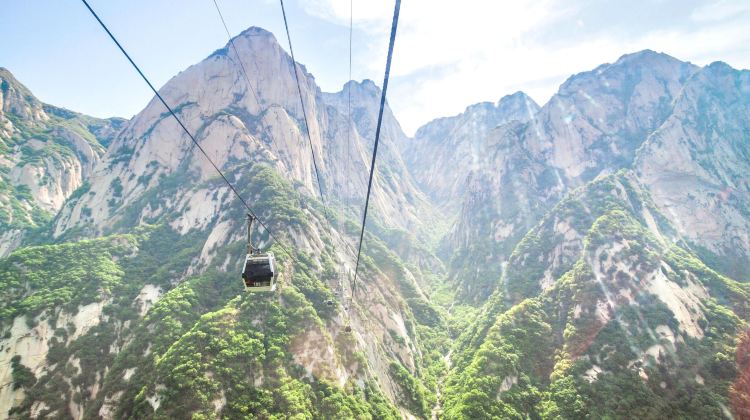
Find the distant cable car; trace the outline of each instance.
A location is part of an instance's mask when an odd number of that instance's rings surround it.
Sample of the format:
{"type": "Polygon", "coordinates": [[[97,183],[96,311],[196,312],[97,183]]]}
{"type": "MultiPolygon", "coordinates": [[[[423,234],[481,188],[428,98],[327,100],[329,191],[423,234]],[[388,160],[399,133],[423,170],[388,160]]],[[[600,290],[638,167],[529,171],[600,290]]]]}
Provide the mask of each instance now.
{"type": "Polygon", "coordinates": [[[248,213],[247,244],[247,254],[242,275],[244,282],[246,291],[253,292],[273,292],[276,288],[275,275],[276,277],[275,266],[275,258],[272,252],[262,253],[251,244],[252,224],[254,217],[248,213]]]}

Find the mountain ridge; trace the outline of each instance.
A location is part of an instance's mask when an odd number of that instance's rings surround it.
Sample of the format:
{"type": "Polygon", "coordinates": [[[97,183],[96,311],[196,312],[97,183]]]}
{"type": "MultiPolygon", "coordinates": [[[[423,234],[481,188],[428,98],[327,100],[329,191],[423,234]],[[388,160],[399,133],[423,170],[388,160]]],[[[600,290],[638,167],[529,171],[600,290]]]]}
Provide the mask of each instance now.
{"type": "Polygon", "coordinates": [[[74,418],[292,416],[315,418],[582,418],[587,416],[710,417],[743,412],[742,368],[743,334],[750,319],[750,286],[742,282],[747,226],[747,192],[750,73],[718,63],[701,68],[649,50],[625,55],[616,61],[570,77],[542,108],[522,92],[466,107],[465,112],[430,122],[409,139],[389,107],[385,110],[372,209],[364,244],[357,292],[346,276],[355,263],[346,249],[357,244],[359,215],[381,91],[372,80],[348,81],[339,92],[322,92],[311,75],[287,55],[270,32],[252,26],[234,38],[240,58],[228,44],[172,78],[160,90],[203,147],[282,243],[273,244],[265,230],[253,232],[254,243],[276,253],[280,274],[278,295],[237,295],[245,247],[245,210],[155,100],[120,127],[48,105],[28,108],[51,119],[69,119],[84,127],[102,152],[78,188],[65,199],[54,220],[39,223],[48,232],[0,259],[0,349],[1,404],[14,417],[68,416],[74,418]],[[324,196],[319,198],[309,148],[319,157],[324,196]],[[293,72],[302,71],[302,93],[309,119],[302,118],[293,72]],[[687,183],[676,188],[666,172],[675,170],[687,183]],[[250,87],[237,65],[247,63],[250,87]],[[348,120],[348,93],[352,93],[352,120],[348,120]],[[691,218],[711,225],[703,231],[691,218]]]}

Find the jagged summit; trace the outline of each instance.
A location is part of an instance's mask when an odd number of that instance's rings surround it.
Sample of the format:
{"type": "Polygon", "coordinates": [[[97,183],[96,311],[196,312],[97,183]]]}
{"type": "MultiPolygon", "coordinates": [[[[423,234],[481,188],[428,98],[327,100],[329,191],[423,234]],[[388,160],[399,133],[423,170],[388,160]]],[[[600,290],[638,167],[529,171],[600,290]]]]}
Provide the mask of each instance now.
{"type": "MultiPolygon", "coordinates": [[[[466,113],[477,112],[481,110],[491,109],[499,105],[502,99],[495,103],[488,101],[480,102],[473,104],[467,106],[462,113],[457,114],[452,117],[454,117],[466,113]]],[[[442,117],[445,118],[452,118],[450,117],[442,117]]]]}
{"type": "Polygon", "coordinates": [[[20,244],[29,229],[39,228],[48,222],[72,193],[86,181],[99,158],[104,152],[104,145],[112,138],[122,123],[121,119],[100,119],[87,116],[43,103],[6,68],[0,68],[0,256],[5,256],[20,244]]]}
{"type": "MultiPolygon", "coordinates": [[[[275,35],[271,32],[263,28],[255,26],[251,26],[233,38],[235,45],[245,42],[252,45],[249,49],[257,54],[259,50],[261,51],[269,47],[273,49],[281,49],[286,53],[291,61],[291,56],[286,49],[286,45],[281,45],[275,35]]],[[[303,63],[297,62],[296,65],[299,66],[306,77],[314,80],[315,77],[312,73],[308,72],[306,67],[303,63]]],[[[252,60],[256,58],[250,56],[250,57],[242,56],[243,60],[252,60]]],[[[243,55],[243,51],[239,53],[243,55]]]]}
{"type": "Polygon", "coordinates": [[[347,96],[351,90],[352,96],[371,97],[380,97],[382,90],[372,79],[364,79],[361,81],[351,80],[345,83],[340,91],[331,93],[332,95],[347,96]]]}
{"type": "MultiPolygon", "coordinates": [[[[235,43],[235,47],[239,43],[244,41],[255,42],[268,43],[272,45],[279,45],[278,41],[273,33],[260,27],[251,26],[232,38],[231,41],[235,43]]],[[[221,49],[217,50],[212,54],[209,57],[216,55],[226,55],[231,49],[231,43],[227,42],[221,49]]]]}
{"type": "Polygon", "coordinates": [[[518,91],[512,94],[505,95],[496,102],[492,102],[486,101],[468,105],[463,112],[452,116],[438,118],[418,128],[415,135],[415,138],[425,137],[431,126],[442,121],[445,122],[453,121],[457,118],[462,118],[471,115],[486,115],[486,124],[489,126],[495,126],[508,121],[508,114],[513,114],[519,108],[527,108],[533,113],[540,108],[532,98],[522,91],[518,91]]]}
{"type": "Polygon", "coordinates": [[[240,33],[234,36],[221,48],[211,54],[206,58],[221,57],[229,55],[234,57],[234,52],[232,48],[232,42],[242,57],[243,61],[252,59],[251,51],[256,50],[260,51],[263,50],[272,51],[277,48],[281,48],[274,34],[260,27],[251,26],[240,33]]]}
{"type": "Polygon", "coordinates": [[[517,91],[513,93],[508,95],[503,96],[499,101],[500,102],[511,99],[522,100],[530,99],[530,98],[525,92],[521,91],[517,91]]]}
{"type": "Polygon", "coordinates": [[[501,111],[503,113],[513,113],[517,112],[519,108],[524,109],[529,113],[529,118],[539,110],[540,106],[529,96],[524,92],[518,91],[514,93],[503,97],[497,102],[497,106],[501,111]]]}
{"type": "Polygon", "coordinates": [[[9,79],[16,80],[14,76],[10,70],[5,67],[1,67],[0,65],[0,77],[6,78],[9,79]]]}
{"type": "MultiPolygon", "coordinates": [[[[256,59],[251,55],[245,56],[251,52],[256,55],[261,54],[266,51],[270,52],[279,49],[286,51],[272,32],[260,27],[251,26],[231,39],[242,55],[242,59],[246,61],[256,59]]],[[[226,49],[231,47],[228,42],[224,48],[226,49]]],[[[297,63],[301,66],[303,64],[297,63]]]]}
{"type": "Polygon", "coordinates": [[[661,52],[657,52],[650,49],[645,49],[643,50],[622,55],[614,64],[619,65],[638,63],[640,64],[662,62],[684,63],[684,62],[668,54],[661,52]]]}
{"type": "Polygon", "coordinates": [[[25,119],[31,120],[44,119],[44,115],[41,111],[41,102],[31,92],[27,87],[15,78],[11,71],[5,68],[0,68],[0,118],[6,118],[1,114],[11,112],[25,119]]]}
{"type": "Polygon", "coordinates": [[[465,184],[470,174],[491,151],[487,144],[487,138],[490,132],[498,126],[515,121],[526,122],[539,110],[539,106],[522,91],[501,98],[497,103],[483,102],[468,106],[462,113],[449,117],[438,118],[426,124],[418,129],[413,139],[406,140],[400,144],[403,156],[416,181],[434,201],[438,206],[454,210],[461,204],[454,198],[463,195],[465,184]]]}
{"type": "Polygon", "coordinates": [[[707,71],[711,71],[719,73],[731,73],[736,71],[743,72],[750,72],[750,70],[740,69],[736,69],[727,63],[723,61],[715,61],[707,65],[705,69],[707,71]]]}
{"type": "Polygon", "coordinates": [[[558,95],[573,95],[583,89],[590,90],[594,87],[601,87],[613,90],[630,90],[630,85],[625,81],[632,80],[636,81],[649,77],[659,80],[669,81],[674,80],[684,81],[691,74],[699,68],[688,62],[684,62],[666,54],[654,52],[650,49],[624,55],[612,64],[603,64],[592,70],[572,75],[559,88],[558,95]]]}
{"type": "Polygon", "coordinates": [[[261,27],[255,26],[250,26],[239,34],[237,37],[264,36],[271,37],[275,40],[276,39],[273,33],[261,27]]]}

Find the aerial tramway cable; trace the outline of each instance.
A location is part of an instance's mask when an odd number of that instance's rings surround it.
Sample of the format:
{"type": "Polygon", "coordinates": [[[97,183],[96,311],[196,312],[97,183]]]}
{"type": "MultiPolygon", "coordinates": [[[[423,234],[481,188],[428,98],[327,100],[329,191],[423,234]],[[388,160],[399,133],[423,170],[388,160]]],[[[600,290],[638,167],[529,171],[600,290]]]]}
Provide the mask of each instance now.
{"type": "MultiPolygon", "coordinates": [[[[261,105],[260,99],[252,85],[242,60],[227,25],[220,7],[217,0],[212,1],[227,35],[229,43],[234,52],[245,80],[258,105],[261,105]]],[[[319,187],[319,191],[321,195],[321,200],[324,206],[325,218],[328,222],[328,209],[322,191],[316,158],[313,150],[304,102],[302,102],[301,89],[299,85],[299,79],[296,70],[296,63],[293,54],[291,54],[295,69],[295,77],[298,89],[300,93],[300,99],[303,109],[303,113],[307,129],[307,133],[310,144],[310,149],[312,154],[313,162],[319,187]]],[[[267,136],[271,138],[270,133],[266,130],[265,126],[261,126],[261,130],[266,132],[267,136]]],[[[291,52],[291,40],[289,36],[288,27],[287,34],[291,52]]],[[[286,26],[286,19],[282,3],[282,10],[286,26]]],[[[353,255],[355,253],[349,248],[353,255]]],[[[328,224],[330,230],[330,221],[328,224]]]]}
{"type": "Polygon", "coordinates": [[[182,129],[211,165],[218,173],[231,190],[241,202],[247,210],[264,229],[268,233],[270,238],[273,239],[292,260],[296,261],[294,255],[275,237],[270,229],[258,218],[256,214],[249,205],[219,168],[213,161],[180,119],[137,65],[104,23],[88,3],[87,0],[82,0],[83,3],[134,68],[175,120],[182,129]]]}
{"type": "MultiPolygon", "coordinates": [[[[310,127],[303,96],[296,61],[293,50],[291,38],[283,0],[280,0],[281,9],[285,27],[294,73],[298,93],[305,123],[306,132],[309,144],[318,186],[319,192],[324,209],[325,217],[328,222],[329,228],[330,229],[329,213],[326,199],[323,193],[323,189],[316,156],[312,142],[310,127]]],[[[353,257],[354,252],[345,241],[344,243],[351,252],[353,257]]]]}
{"type": "Polygon", "coordinates": [[[299,97],[309,144],[311,153],[319,191],[326,212],[327,214],[327,208],[325,205],[325,198],[323,194],[322,184],[318,168],[317,161],[311,137],[310,127],[305,106],[298,73],[296,60],[294,55],[290,33],[283,0],[280,0],[281,8],[285,27],[292,63],[295,78],[299,97]]]}
{"type": "MultiPolygon", "coordinates": [[[[345,234],[345,215],[350,206],[350,202],[351,190],[350,186],[351,162],[351,127],[352,123],[351,104],[352,58],[353,10],[353,0],[350,0],[349,38],[348,63],[348,79],[347,83],[350,87],[347,91],[348,95],[347,114],[347,137],[344,173],[345,184],[344,189],[344,200],[342,200],[342,216],[339,230],[345,234]]],[[[346,322],[345,331],[351,332],[351,322],[349,312],[353,303],[353,285],[349,270],[342,266],[339,282],[339,287],[345,302],[345,312],[346,322]],[[344,289],[343,280],[345,276],[349,283],[349,297],[348,302],[344,294],[344,289]]]]}
{"type": "MultiPolygon", "coordinates": [[[[309,121],[302,92],[300,79],[297,67],[297,63],[294,55],[292,43],[285,8],[283,0],[280,0],[280,4],[286,33],[288,42],[297,89],[305,124],[305,129],[307,136],[311,154],[320,196],[324,209],[324,214],[330,231],[331,227],[329,213],[327,202],[323,192],[322,180],[317,162],[317,158],[313,146],[309,121]]],[[[344,243],[354,256],[354,252],[345,241],[344,243]]]]}
{"type": "MultiPolygon", "coordinates": [[[[286,12],[283,0],[280,0],[281,9],[293,67],[296,84],[305,123],[306,132],[316,175],[320,197],[324,207],[325,217],[331,230],[331,225],[328,213],[328,208],[324,194],[316,157],[313,145],[309,121],[302,92],[300,80],[295,58],[293,48],[286,12]]],[[[352,5],[350,0],[350,22],[349,45],[349,80],[351,80],[351,72],[352,30],[352,5]]],[[[347,153],[349,153],[351,116],[351,91],[349,91],[348,107],[347,142],[347,153]]],[[[341,277],[338,278],[339,289],[343,295],[341,277]]],[[[353,251],[345,240],[344,244],[354,255],[353,251]]],[[[348,311],[351,301],[345,304],[348,317],[348,311]]],[[[339,275],[343,277],[343,267],[339,275]]],[[[336,248],[335,241],[333,245],[335,252],[336,248]]],[[[347,325],[347,330],[350,331],[351,327],[347,325]]]]}
{"type": "Polygon", "coordinates": [[[356,290],[356,284],[364,234],[366,223],[375,166],[379,142],[384,109],[388,84],[393,50],[396,36],[401,0],[396,0],[393,17],[384,79],[382,90],[374,144],[371,162],[367,192],[362,221],[354,275],[354,290],[356,290]]]}
{"type": "MultiPolygon", "coordinates": [[[[253,88],[241,57],[232,37],[217,0],[213,0],[214,5],[227,36],[229,44],[234,52],[244,78],[258,105],[260,106],[260,99],[253,88]]],[[[324,207],[326,221],[330,228],[330,222],[328,219],[328,211],[325,200],[322,194],[322,190],[320,187],[320,176],[317,169],[317,163],[313,149],[307,120],[306,111],[304,108],[304,102],[302,102],[301,89],[299,85],[299,79],[296,70],[296,63],[292,54],[292,59],[295,70],[295,76],[300,94],[300,100],[302,104],[306,127],[308,127],[307,132],[314,165],[316,172],[316,177],[318,181],[319,189],[324,207]]],[[[269,138],[273,137],[269,134],[263,125],[260,130],[265,131],[269,138]]],[[[291,52],[291,39],[288,37],[290,45],[291,52]]],[[[335,242],[334,245],[334,252],[336,249],[335,242]]],[[[282,14],[284,12],[282,3],[282,14]]],[[[289,34],[287,28],[287,36],[289,34]]],[[[284,15],[286,25],[285,13],[284,15]]],[[[353,256],[353,250],[351,250],[353,256]]]]}
{"type": "Polygon", "coordinates": [[[234,39],[232,38],[229,30],[217,1],[218,0],[213,0],[213,3],[216,9],[226,33],[230,44],[236,56],[245,80],[259,107],[261,106],[259,97],[256,92],[251,83],[250,80],[238,51],[234,43],[234,39]]]}

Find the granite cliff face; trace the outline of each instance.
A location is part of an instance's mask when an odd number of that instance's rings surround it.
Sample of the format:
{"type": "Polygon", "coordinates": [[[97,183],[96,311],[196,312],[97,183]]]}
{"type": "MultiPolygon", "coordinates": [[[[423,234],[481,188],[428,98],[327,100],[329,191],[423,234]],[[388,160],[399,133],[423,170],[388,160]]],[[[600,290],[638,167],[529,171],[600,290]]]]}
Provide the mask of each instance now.
{"type": "Polygon", "coordinates": [[[101,120],[42,103],[6,69],[0,67],[0,166],[0,224],[3,228],[0,255],[6,255],[19,244],[26,230],[44,225],[62,206],[66,199],[89,178],[96,163],[104,152],[104,145],[112,138],[124,121],[120,119],[101,120]]]}
{"type": "Polygon", "coordinates": [[[661,127],[653,132],[639,149],[635,169],[640,179],[647,185],[656,203],[671,219],[680,233],[695,249],[697,253],[716,268],[742,281],[748,281],[750,262],[750,153],[750,72],[735,70],[723,63],[718,62],[700,70],[686,82],[679,97],[675,101],[672,114],[661,127]]]}
{"type": "MultiPolygon", "coordinates": [[[[318,192],[311,150],[317,156],[323,192],[327,201],[361,203],[365,190],[378,103],[380,91],[370,82],[348,84],[355,90],[353,127],[349,127],[343,102],[346,92],[323,94],[303,66],[296,64],[301,80],[312,145],[308,143],[304,119],[297,92],[292,61],[270,33],[258,28],[250,28],[235,39],[235,44],[247,69],[251,86],[247,85],[233,50],[225,48],[217,51],[205,60],[185,70],[168,82],[160,92],[177,112],[217,166],[228,171],[251,162],[268,162],[285,178],[301,184],[310,195],[318,192]]],[[[84,226],[97,234],[123,216],[123,211],[155,188],[163,177],[179,177],[182,172],[194,174],[197,180],[205,180],[215,176],[214,170],[158,102],[153,100],[144,110],[133,118],[112,142],[95,171],[96,178],[87,194],[64,208],[55,227],[56,237],[74,226],[84,226]]],[[[404,228],[418,226],[419,220],[408,212],[423,200],[421,193],[414,187],[398,155],[389,151],[393,142],[404,134],[388,110],[383,133],[384,157],[373,203],[379,217],[404,228]]],[[[181,203],[171,203],[160,208],[142,207],[139,217],[154,217],[190,201],[189,194],[181,194],[181,203]]],[[[190,215],[199,218],[206,215],[190,215]]]]}
{"type": "Polygon", "coordinates": [[[455,251],[452,266],[453,277],[462,279],[460,287],[472,288],[464,293],[471,301],[486,295],[495,287],[503,265],[522,236],[538,222],[543,215],[568,192],[601,175],[631,167],[641,144],[670,117],[683,86],[699,68],[666,55],[648,51],[622,56],[616,63],[602,65],[591,71],[574,75],[566,81],[548,103],[526,120],[511,121],[487,132],[481,143],[486,145],[481,159],[476,162],[459,191],[452,199],[462,203],[455,223],[445,242],[455,251]]]}
{"type": "Polygon", "coordinates": [[[478,418],[528,416],[547,418],[584,418],[590,416],[656,418],[720,417],[744,412],[746,390],[736,387],[735,361],[746,357],[746,351],[734,346],[745,336],[750,286],[719,274],[700,261],[630,170],[625,170],[601,177],[568,194],[515,246],[498,287],[471,324],[460,336],[452,354],[453,364],[445,380],[445,418],[478,418]]]}
{"type": "Polygon", "coordinates": [[[529,122],[510,122],[492,130],[482,142],[494,146],[467,179],[462,208],[445,241],[452,247],[449,279],[456,284],[458,302],[483,303],[478,315],[458,337],[443,391],[444,418],[534,417],[551,418],[583,418],[588,416],[657,418],[742,415],[747,412],[747,390],[733,364],[747,357],[747,348],[735,345],[746,341],[748,255],[747,251],[748,105],[747,73],[718,62],[702,68],[646,50],[570,78],[529,122]],[[716,358],[727,360],[727,371],[717,369],[716,358]]]}
{"type": "Polygon", "coordinates": [[[409,139],[401,142],[402,152],[410,170],[422,189],[439,205],[455,211],[461,203],[454,198],[462,196],[468,178],[471,173],[487,165],[486,154],[494,151],[493,145],[486,143],[489,133],[498,126],[513,121],[525,122],[531,120],[540,108],[530,97],[521,92],[501,98],[496,104],[485,102],[470,106],[461,114],[451,117],[437,119],[420,128],[413,139],[409,139]]]}

